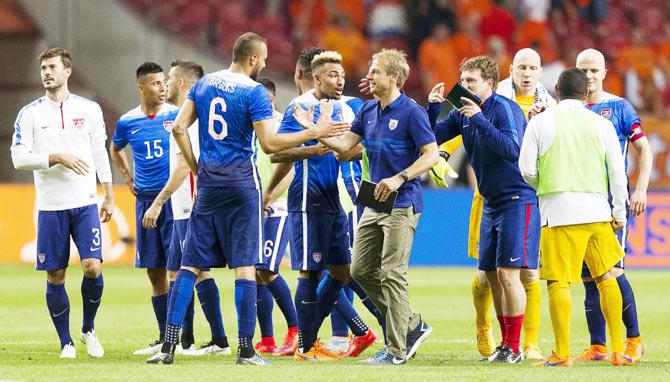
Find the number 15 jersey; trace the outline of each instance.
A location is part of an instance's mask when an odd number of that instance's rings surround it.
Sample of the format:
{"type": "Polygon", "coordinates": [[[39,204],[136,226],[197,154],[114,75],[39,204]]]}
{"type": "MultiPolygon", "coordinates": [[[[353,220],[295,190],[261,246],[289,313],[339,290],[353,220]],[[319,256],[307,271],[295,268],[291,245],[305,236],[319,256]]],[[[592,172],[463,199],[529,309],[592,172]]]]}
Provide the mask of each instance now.
{"type": "Polygon", "coordinates": [[[198,166],[198,187],[209,186],[218,186],[261,189],[261,184],[255,164],[256,154],[256,138],[252,122],[273,119],[273,110],[267,90],[260,84],[245,75],[223,70],[205,76],[196,83],[189,93],[188,98],[195,103],[199,124],[200,156],[198,166]]]}

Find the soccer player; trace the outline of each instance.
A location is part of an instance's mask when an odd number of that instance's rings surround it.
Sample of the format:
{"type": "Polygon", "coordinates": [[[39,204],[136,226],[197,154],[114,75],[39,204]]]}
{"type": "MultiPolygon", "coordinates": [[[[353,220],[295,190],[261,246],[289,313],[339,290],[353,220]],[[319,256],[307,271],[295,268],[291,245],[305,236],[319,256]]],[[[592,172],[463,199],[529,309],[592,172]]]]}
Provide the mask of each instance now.
{"type": "Polygon", "coordinates": [[[582,103],[588,95],[588,78],[580,69],[572,68],[561,73],[556,88],[559,105],[531,118],[521,149],[519,165],[523,178],[536,188],[540,203],[542,228],[541,239],[542,264],[539,275],[548,283],[550,312],[557,350],[547,359],[537,365],[571,367],[570,350],[570,330],[571,302],[570,283],[579,281],[583,262],[585,262],[599,289],[602,309],[610,335],[612,349],[611,362],[615,366],[632,364],[632,360],[623,354],[622,295],[612,268],[623,258],[624,253],[614,234],[626,225],[626,181],[624,161],[615,131],[609,121],[587,109],[582,103]],[[608,190],[612,197],[608,201],[608,190]]]}
{"type": "MultiPolygon", "coordinates": [[[[271,193],[278,182],[291,167],[295,167],[295,175],[289,189],[289,200],[288,204],[291,241],[292,268],[300,272],[295,300],[298,315],[299,343],[295,357],[296,361],[327,360],[340,359],[339,355],[324,348],[317,339],[321,324],[335,306],[352,329],[354,336],[344,356],[356,357],[376,340],[377,336],[362,320],[345,295],[341,293],[343,286],[347,284],[354,290],[361,287],[351,280],[349,269],[351,258],[347,217],[340,203],[338,185],[339,165],[331,150],[313,140],[301,147],[272,154],[272,160],[281,163],[274,172],[266,193],[271,193]],[[329,272],[319,288],[320,272],[326,266],[329,272]]],[[[288,133],[304,130],[301,124],[293,115],[296,108],[313,110],[312,120],[302,123],[307,126],[322,111],[318,107],[320,100],[340,99],[345,82],[341,56],[337,52],[327,51],[315,55],[311,63],[314,84],[313,91],[306,92],[292,101],[284,115],[279,132],[288,133]]],[[[333,111],[338,119],[343,119],[346,111],[338,101],[333,111]]]]}
{"type": "MultiPolygon", "coordinates": [[[[510,76],[499,83],[496,93],[513,100],[522,108],[527,121],[533,114],[537,114],[547,108],[556,105],[556,101],[549,94],[540,81],[542,74],[541,58],[537,52],[530,48],[524,48],[515,53],[510,70],[510,76]]],[[[544,359],[538,344],[538,336],[540,321],[540,311],[541,291],[537,269],[522,268],[520,276],[525,290],[527,300],[523,325],[524,337],[523,352],[526,359],[544,359]]]]}
{"type": "Polygon", "coordinates": [[[93,357],[102,357],[105,352],[94,331],[94,321],[103,293],[101,222],[110,221],[114,208],[114,199],[110,166],[105,146],[106,132],[101,109],[97,103],[69,92],[68,80],[72,72],[72,59],[69,51],[61,48],[53,48],[44,51],[38,56],[42,83],[46,91],[44,96],[23,107],[17,117],[11,148],[12,161],[16,169],[33,171],[36,190],[38,211],[36,269],[46,271],[47,276],[46,295],[47,308],[60,339],[61,349],[60,358],[76,358],[76,351],[69,330],[70,302],[64,285],[70,252],[70,236],[74,239],[81,261],[84,274],[81,286],[83,306],[83,322],[81,330],[81,339],[86,345],[88,354],[93,357]],[[96,172],[104,190],[105,196],[98,214],[96,184],[96,172]]]}
{"type": "MultiPolygon", "coordinates": [[[[358,225],[351,273],[386,318],[387,346],[366,361],[372,365],[402,365],[414,355],[422,343],[430,335],[432,328],[410,309],[408,296],[406,274],[413,237],[423,205],[423,201],[418,177],[439,162],[438,148],[425,111],[401,91],[410,71],[404,52],[383,49],[374,55],[363,87],[368,87],[375,99],[365,103],[357,114],[350,131],[340,137],[319,140],[340,154],[345,154],[362,142],[369,158],[369,174],[372,181],[377,182],[374,197],[384,202],[392,191],[399,191],[391,215],[366,208],[358,225]]],[[[322,116],[312,128],[316,128],[329,122],[330,113],[324,111],[322,116]]],[[[320,108],[333,104],[321,103],[320,108]]]]}
{"type": "MultiPolygon", "coordinates": [[[[514,101],[494,93],[498,80],[498,68],[494,60],[486,56],[479,56],[466,60],[461,66],[461,84],[479,96],[483,100],[481,105],[462,97],[464,107],[452,110],[444,120],[437,123],[435,130],[438,145],[462,134],[463,143],[477,178],[478,188],[484,198],[484,202],[480,234],[478,269],[484,271],[492,291],[494,305],[501,327],[502,343],[488,359],[493,363],[515,363],[523,360],[523,352],[518,348],[526,301],[526,296],[520,275],[521,268],[537,269],[539,234],[539,214],[534,189],[524,182],[517,165],[520,143],[526,123],[522,110],[514,101]]],[[[444,86],[437,84],[429,96],[429,115],[433,125],[439,113],[440,104],[444,99],[444,86]]]]}
{"type": "MultiPolygon", "coordinates": [[[[264,197],[267,202],[266,211],[268,215],[263,225],[265,240],[263,246],[263,262],[257,266],[256,274],[257,288],[257,313],[262,339],[255,345],[255,349],[261,353],[271,353],[278,356],[293,355],[297,342],[298,333],[297,322],[297,315],[290,289],[284,278],[279,273],[279,267],[288,246],[289,238],[287,224],[287,190],[292,178],[292,173],[289,173],[271,193],[265,192],[264,197]],[[288,332],[281,347],[277,347],[274,338],[272,312],[275,299],[287,322],[288,332]]],[[[256,162],[262,187],[267,186],[275,166],[271,162],[270,156],[259,150],[257,154],[256,162]]],[[[268,90],[273,110],[273,120],[275,131],[279,128],[284,115],[276,111],[275,107],[276,91],[276,86],[270,79],[264,78],[257,80],[268,90]]]]}
{"type": "MultiPolygon", "coordinates": [[[[142,222],[144,229],[155,228],[163,205],[170,199],[173,213],[173,229],[166,267],[168,271],[169,293],[173,290],[174,281],[181,264],[182,250],[185,239],[188,220],[192,210],[195,187],[195,179],[176,144],[174,138],[170,136],[170,178],[145,213],[142,222]]],[[[195,285],[202,308],[211,330],[211,341],[198,349],[195,348],[193,331],[194,299],[193,297],[184,318],[180,345],[177,349],[185,355],[198,356],[208,354],[229,355],[230,351],[222,319],[218,288],[209,271],[203,271],[199,276],[195,285]]],[[[193,61],[173,60],[167,81],[167,101],[178,107],[183,104],[190,89],[204,74],[201,66],[193,61]]],[[[188,130],[196,159],[199,155],[197,123],[193,123],[188,130]]]]}
{"type": "Polygon", "coordinates": [[[184,158],[193,172],[198,172],[198,189],[196,201],[189,222],[181,267],[174,285],[176,292],[170,295],[165,341],[159,352],[147,360],[148,363],[173,364],[175,350],[183,317],[189,303],[196,278],[203,268],[227,266],[235,271],[235,300],[238,316],[238,343],[237,364],[266,365],[270,363],[255,353],[252,342],[256,321],[256,265],[262,262],[262,205],[260,184],[255,163],[255,135],[264,151],[270,153],[289,148],[319,137],[340,135],[349,127],[343,123],[332,122],[320,125],[319,129],[291,134],[278,134],[274,131],[272,106],[266,89],[254,80],[264,67],[267,56],[266,40],[254,33],[249,32],[238,37],[233,48],[233,59],[230,68],[203,76],[191,90],[179,113],[172,130],[184,158]],[[197,119],[199,124],[200,158],[196,161],[186,129],[197,119]]]}
{"type": "Polygon", "coordinates": [[[172,209],[169,201],[155,222],[156,228],[143,228],[142,221],[144,214],[168,180],[170,172],[170,158],[169,149],[170,129],[178,111],[177,107],[166,103],[167,89],[165,76],[162,69],[158,64],[147,62],[137,68],[136,76],[140,105],[123,115],[117,122],[111,146],[111,156],[114,163],[124,178],[126,184],[136,197],[136,227],[137,245],[135,263],[135,268],[145,268],[152,287],[152,303],[160,334],[158,339],[148,347],[134,351],[135,355],[153,354],[163,342],[168,300],[168,283],[166,270],[167,254],[169,250],[173,226],[172,209]],[[130,143],[134,161],[134,173],[130,170],[127,157],[123,148],[130,143]]]}
{"type": "MultiPolygon", "coordinates": [[[[630,196],[630,205],[628,209],[628,218],[639,216],[646,209],[646,194],[652,167],[653,156],[649,142],[642,129],[640,118],[627,100],[606,92],[602,85],[607,72],[604,57],[598,50],[588,49],[581,52],[577,57],[576,66],[585,72],[589,80],[589,93],[585,102],[590,109],[612,122],[620,144],[626,167],[629,142],[638,153],[639,174],[634,191],[630,196]]],[[[591,340],[591,346],[575,359],[581,360],[605,360],[607,355],[605,328],[605,321],[601,311],[598,289],[586,266],[584,266],[582,276],[586,292],[585,301],[585,309],[591,340]]],[[[623,319],[627,334],[625,355],[635,362],[639,362],[644,350],[639,328],[634,294],[631,286],[624,273],[624,264],[623,259],[613,270],[623,298],[623,319]]],[[[627,230],[625,227],[616,234],[622,247],[626,251],[627,230]]]]}

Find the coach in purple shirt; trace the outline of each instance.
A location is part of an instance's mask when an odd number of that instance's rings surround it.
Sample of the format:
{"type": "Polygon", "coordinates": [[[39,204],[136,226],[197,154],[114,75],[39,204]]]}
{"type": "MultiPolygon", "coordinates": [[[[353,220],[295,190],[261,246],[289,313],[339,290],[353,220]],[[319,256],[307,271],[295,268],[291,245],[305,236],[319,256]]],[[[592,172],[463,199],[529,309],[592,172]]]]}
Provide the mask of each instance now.
{"type": "MultiPolygon", "coordinates": [[[[392,192],[398,190],[398,195],[391,214],[366,208],[358,225],[351,268],[352,277],[361,285],[386,318],[387,346],[366,362],[376,365],[403,365],[416,351],[432,330],[418,315],[412,312],[409,305],[406,274],[413,237],[423,206],[423,201],[419,177],[438,162],[438,147],[425,110],[400,90],[409,74],[409,69],[404,52],[384,49],[374,55],[366,78],[374,99],[365,103],[357,114],[350,131],[342,136],[320,140],[338,153],[345,153],[362,142],[368,154],[371,180],[376,183],[375,198],[384,202],[392,192]]],[[[329,122],[320,120],[320,125],[329,122]]],[[[322,111],[321,115],[331,115],[322,111]]]]}

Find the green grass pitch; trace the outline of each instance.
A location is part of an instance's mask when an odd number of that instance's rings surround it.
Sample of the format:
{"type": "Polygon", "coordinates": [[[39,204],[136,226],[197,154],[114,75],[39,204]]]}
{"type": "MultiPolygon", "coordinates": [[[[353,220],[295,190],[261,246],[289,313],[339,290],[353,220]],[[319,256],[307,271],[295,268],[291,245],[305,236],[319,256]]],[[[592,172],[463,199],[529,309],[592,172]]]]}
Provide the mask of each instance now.
{"type": "MultiPolygon", "coordinates": [[[[491,365],[478,362],[479,355],[475,349],[474,316],[469,288],[474,269],[465,268],[411,268],[409,272],[411,305],[434,329],[433,334],[407,366],[382,368],[360,365],[357,359],[325,364],[298,364],[287,358],[273,358],[274,365],[267,368],[234,366],[234,357],[213,356],[197,358],[177,357],[174,366],[145,365],[145,357],[132,355],[133,350],[146,345],[157,337],[157,330],[150,303],[148,279],[143,271],[122,267],[106,267],[103,301],[96,322],[96,331],[107,352],[102,360],[89,358],[83,345],[76,340],[78,359],[63,361],[59,359],[58,339],[47,312],[44,300],[45,275],[27,266],[0,266],[0,380],[35,381],[169,381],[175,380],[216,381],[429,381],[437,380],[464,381],[656,381],[670,380],[670,306],[668,294],[670,290],[670,271],[629,271],[628,276],[635,290],[642,334],[645,340],[646,352],[642,363],[635,366],[614,368],[606,364],[580,363],[570,369],[531,367],[531,360],[518,365],[491,365]]],[[[232,345],[236,343],[236,316],[233,301],[233,280],[231,271],[218,269],[214,273],[221,291],[222,309],[227,332],[232,345]]],[[[588,345],[588,335],[583,314],[583,289],[581,285],[573,285],[572,353],[576,354],[588,345]]],[[[81,321],[81,298],[79,290],[82,273],[78,266],[72,266],[69,272],[67,287],[72,305],[71,328],[73,338],[77,338],[81,321]]],[[[540,345],[546,355],[553,347],[553,338],[548,313],[546,289],[543,285],[540,345]]],[[[200,344],[209,340],[209,329],[200,310],[196,305],[195,330],[196,342],[200,344]]],[[[279,310],[275,307],[275,331],[278,341],[284,340],[285,324],[279,310]]],[[[376,322],[361,305],[356,306],[367,322],[377,328],[376,322]]],[[[286,268],[283,274],[294,288],[295,275],[286,268]]],[[[321,331],[321,337],[329,338],[330,326],[327,321],[321,331]]],[[[361,358],[370,355],[372,351],[368,349],[361,358]]]]}

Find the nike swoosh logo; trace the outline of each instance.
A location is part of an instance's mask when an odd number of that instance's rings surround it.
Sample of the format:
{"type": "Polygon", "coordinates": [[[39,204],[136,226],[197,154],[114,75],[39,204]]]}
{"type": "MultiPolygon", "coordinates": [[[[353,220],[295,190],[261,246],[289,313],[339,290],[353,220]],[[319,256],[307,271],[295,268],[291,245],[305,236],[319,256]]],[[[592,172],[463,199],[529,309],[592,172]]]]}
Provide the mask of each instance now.
{"type": "Polygon", "coordinates": [[[99,300],[95,300],[89,299],[90,304],[91,303],[99,303],[101,300],[101,298],[97,299],[99,300]]]}
{"type": "Polygon", "coordinates": [[[513,262],[517,261],[522,257],[519,257],[515,258],[511,258],[510,261],[513,262]]]}
{"type": "Polygon", "coordinates": [[[630,306],[632,304],[630,304],[626,306],[622,311],[626,311],[630,306]]]}
{"type": "Polygon", "coordinates": [[[318,302],[316,301],[309,301],[301,300],[301,303],[304,304],[315,304],[318,302]]]}
{"type": "Polygon", "coordinates": [[[585,312],[590,312],[594,310],[591,309],[586,309],[585,312]]]}
{"type": "Polygon", "coordinates": [[[53,318],[61,316],[63,314],[69,310],[69,306],[68,308],[66,308],[61,312],[57,314],[52,314],[53,318]]]}
{"type": "Polygon", "coordinates": [[[201,307],[206,305],[208,303],[206,302],[202,302],[200,303],[201,307]]]}
{"type": "Polygon", "coordinates": [[[95,251],[100,250],[100,247],[90,247],[90,251],[95,251]]]}
{"type": "Polygon", "coordinates": [[[134,129],[136,130],[131,130],[130,133],[132,135],[137,133],[140,129],[134,129]]]}
{"type": "Polygon", "coordinates": [[[393,364],[399,365],[403,363],[404,361],[405,360],[395,357],[394,356],[392,360],[393,364]]]}

